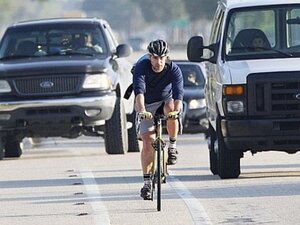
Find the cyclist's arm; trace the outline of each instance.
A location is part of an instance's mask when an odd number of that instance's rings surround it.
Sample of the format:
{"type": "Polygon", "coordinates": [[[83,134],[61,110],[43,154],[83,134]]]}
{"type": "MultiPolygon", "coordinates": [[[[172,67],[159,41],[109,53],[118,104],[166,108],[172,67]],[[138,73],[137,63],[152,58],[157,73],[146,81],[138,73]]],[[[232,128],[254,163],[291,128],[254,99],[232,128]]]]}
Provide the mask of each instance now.
{"type": "Polygon", "coordinates": [[[135,99],[136,105],[136,111],[138,112],[142,112],[146,111],[145,106],[144,95],[142,94],[138,94],[135,99]]]}
{"type": "Polygon", "coordinates": [[[183,77],[182,73],[180,69],[177,65],[173,65],[172,71],[173,73],[172,88],[174,103],[174,111],[182,112],[180,111],[182,111],[183,103],[182,105],[183,95],[183,77]]]}
{"type": "Polygon", "coordinates": [[[145,98],[144,96],[146,83],[145,85],[145,75],[141,75],[146,73],[144,71],[145,64],[143,59],[142,61],[137,63],[134,70],[133,80],[133,84],[134,92],[136,97],[135,98],[136,105],[135,107],[137,112],[142,112],[146,111],[145,108],[145,98]]]}
{"type": "Polygon", "coordinates": [[[182,100],[177,99],[177,100],[174,101],[174,111],[181,112],[182,110],[182,100]]]}

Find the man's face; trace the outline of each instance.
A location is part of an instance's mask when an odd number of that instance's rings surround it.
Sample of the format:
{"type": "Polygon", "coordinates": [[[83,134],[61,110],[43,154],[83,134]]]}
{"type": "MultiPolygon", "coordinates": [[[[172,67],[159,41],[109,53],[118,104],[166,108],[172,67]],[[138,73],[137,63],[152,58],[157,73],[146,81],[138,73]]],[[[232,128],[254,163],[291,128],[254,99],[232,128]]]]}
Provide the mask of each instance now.
{"type": "Polygon", "coordinates": [[[160,73],[164,69],[166,62],[167,56],[159,57],[161,56],[151,55],[150,56],[151,63],[152,67],[152,70],[156,73],[160,73]]]}
{"type": "Polygon", "coordinates": [[[254,38],[254,40],[252,42],[253,47],[259,48],[260,47],[264,47],[264,40],[262,38],[258,37],[254,38]]]}

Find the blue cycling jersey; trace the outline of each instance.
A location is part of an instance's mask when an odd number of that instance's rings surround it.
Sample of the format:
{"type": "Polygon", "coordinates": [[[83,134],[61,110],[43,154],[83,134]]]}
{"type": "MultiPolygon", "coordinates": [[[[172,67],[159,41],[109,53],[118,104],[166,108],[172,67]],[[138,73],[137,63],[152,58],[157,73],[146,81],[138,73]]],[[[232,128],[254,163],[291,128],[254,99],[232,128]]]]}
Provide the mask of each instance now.
{"type": "Polygon", "coordinates": [[[149,104],[154,102],[163,101],[172,98],[175,100],[183,100],[183,78],[182,73],[179,67],[173,62],[167,63],[165,69],[160,73],[155,73],[152,69],[151,63],[149,59],[144,59],[137,62],[134,73],[133,80],[133,86],[135,95],[144,94],[145,99],[145,103],[149,104]]]}

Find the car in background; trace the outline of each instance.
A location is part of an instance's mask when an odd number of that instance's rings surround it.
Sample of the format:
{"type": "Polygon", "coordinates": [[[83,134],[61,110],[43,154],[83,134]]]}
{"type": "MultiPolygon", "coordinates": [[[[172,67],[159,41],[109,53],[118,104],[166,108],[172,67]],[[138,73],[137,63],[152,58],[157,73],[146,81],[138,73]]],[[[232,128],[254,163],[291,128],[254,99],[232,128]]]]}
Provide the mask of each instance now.
{"type": "Polygon", "coordinates": [[[128,39],[129,45],[132,47],[133,51],[145,51],[147,48],[148,43],[142,38],[140,37],[133,37],[128,39]]]}
{"type": "Polygon", "coordinates": [[[182,72],[184,80],[184,94],[183,105],[184,103],[183,112],[183,133],[206,133],[208,128],[208,123],[206,115],[206,104],[204,90],[206,78],[204,64],[200,63],[192,62],[185,60],[173,60],[173,62],[177,64],[180,68],[182,72]]]}
{"type": "Polygon", "coordinates": [[[53,137],[76,138],[82,135],[88,136],[103,137],[105,142],[105,149],[108,154],[123,154],[129,151],[139,151],[139,147],[134,122],[135,115],[133,95],[128,101],[122,98],[126,89],[132,82],[131,68],[132,64],[125,58],[131,54],[131,49],[129,45],[118,43],[107,21],[95,18],[58,18],[19,22],[7,27],[0,44],[0,103],[1,107],[0,114],[0,160],[4,157],[20,157],[22,153],[21,145],[23,138],[31,138],[35,140],[46,137],[53,137]]]}

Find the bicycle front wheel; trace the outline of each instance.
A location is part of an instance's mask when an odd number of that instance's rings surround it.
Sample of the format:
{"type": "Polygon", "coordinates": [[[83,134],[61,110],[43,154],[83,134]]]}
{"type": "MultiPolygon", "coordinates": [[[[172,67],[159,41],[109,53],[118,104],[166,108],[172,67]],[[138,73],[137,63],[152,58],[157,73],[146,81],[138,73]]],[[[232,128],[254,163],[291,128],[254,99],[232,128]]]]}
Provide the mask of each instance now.
{"type": "Polygon", "coordinates": [[[158,144],[157,153],[157,210],[160,211],[161,211],[161,191],[162,175],[162,171],[161,158],[162,158],[161,154],[161,150],[162,146],[160,141],[156,144],[158,144]]]}

